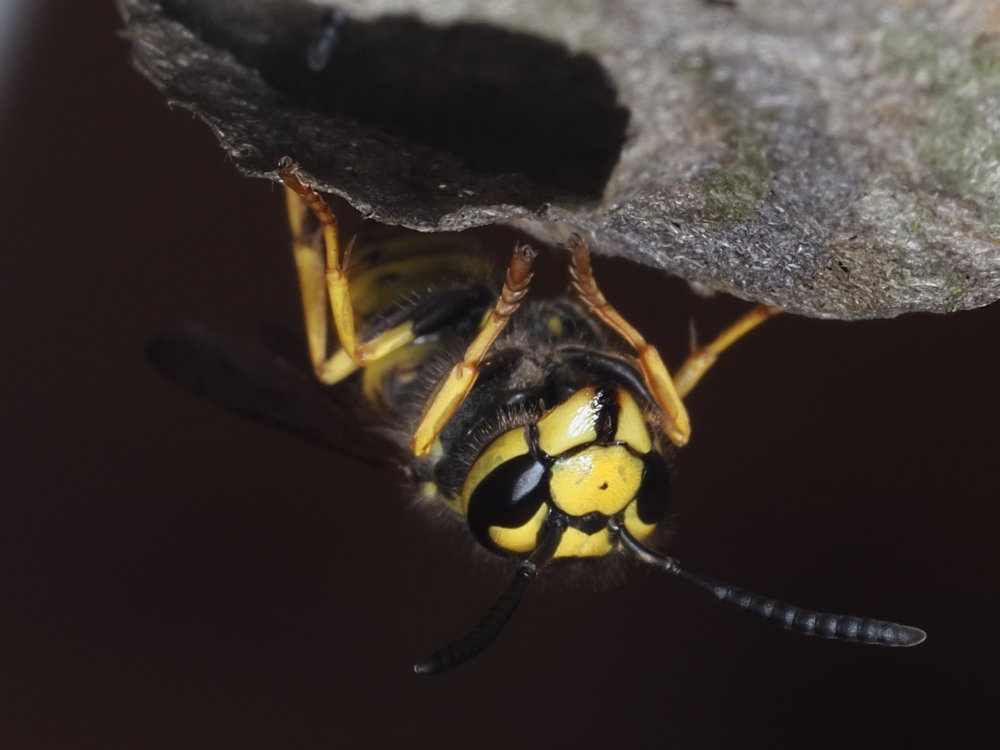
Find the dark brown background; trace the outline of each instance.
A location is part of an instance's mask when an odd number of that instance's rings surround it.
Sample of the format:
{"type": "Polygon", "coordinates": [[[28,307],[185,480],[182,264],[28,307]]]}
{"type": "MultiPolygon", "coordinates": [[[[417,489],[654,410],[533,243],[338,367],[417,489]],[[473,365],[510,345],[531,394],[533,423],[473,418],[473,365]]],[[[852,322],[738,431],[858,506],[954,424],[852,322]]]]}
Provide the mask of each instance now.
{"type": "MultiPolygon", "coordinates": [[[[572,590],[534,592],[499,642],[478,661],[439,679],[419,679],[409,665],[472,623],[505,581],[472,569],[454,542],[410,508],[392,478],[202,403],[157,378],[143,361],[143,345],[156,332],[185,317],[248,336],[270,321],[297,326],[298,310],[278,191],[230,168],[205,127],[166,105],[128,65],[111,3],[50,3],[30,44],[6,120],[0,123],[0,199],[5,237],[0,255],[3,498],[0,502],[0,747],[13,748],[606,747],[767,747],[970,746],[995,723],[1000,549],[998,307],[953,315],[848,324],[789,318],[776,320],[730,354],[690,399],[695,438],[681,457],[675,554],[700,570],[807,606],[893,618],[927,628],[930,639],[915,650],[882,650],[797,638],[732,613],[652,572],[635,571],[626,586],[600,593],[572,590]]],[[[741,302],[696,300],[681,283],[624,265],[602,263],[607,290],[676,363],[685,350],[689,316],[712,332],[743,308],[741,302]]]]}

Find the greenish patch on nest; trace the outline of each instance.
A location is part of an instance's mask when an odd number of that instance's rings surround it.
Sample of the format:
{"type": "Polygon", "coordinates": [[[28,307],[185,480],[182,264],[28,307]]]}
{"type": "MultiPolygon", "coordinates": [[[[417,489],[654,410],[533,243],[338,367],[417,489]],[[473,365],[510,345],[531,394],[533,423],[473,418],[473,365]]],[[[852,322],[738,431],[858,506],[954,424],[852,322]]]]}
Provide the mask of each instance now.
{"type": "Polygon", "coordinates": [[[995,107],[1000,96],[1000,40],[983,38],[969,40],[939,28],[914,23],[903,27],[880,31],[873,41],[886,71],[900,76],[927,97],[926,116],[915,124],[912,132],[915,144],[945,191],[960,199],[973,199],[978,205],[986,230],[994,232],[1000,230],[1000,133],[995,118],[988,117],[988,106],[995,107]]]}
{"type": "Polygon", "coordinates": [[[700,90],[705,91],[712,104],[711,115],[714,125],[722,129],[721,141],[726,149],[719,155],[718,163],[704,170],[693,182],[699,193],[700,203],[688,210],[682,218],[711,228],[725,229],[738,222],[751,219],[766,196],[771,175],[771,167],[767,154],[767,136],[762,127],[761,113],[742,108],[729,86],[712,78],[710,65],[698,70],[700,90]]]}
{"type": "Polygon", "coordinates": [[[957,264],[960,258],[939,242],[928,236],[929,227],[933,222],[930,209],[892,175],[884,173],[871,176],[864,187],[863,196],[858,204],[858,219],[873,227],[886,227],[892,224],[893,232],[880,231],[876,254],[885,261],[879,265],[885,276],[885,286],[890,289],[907,289],[907,294],[915,298],[933,299],[942,302],[944,309],[958,309],[969,284],[968,272],[957,264]]]}
{"type": "Polygon", "coordinates": [[[959,309],[962,296],[966,291],[964,281],[968,276],[954,264],[954,259],[945,248],[931,242],[918,251],[901,251],[897,248],[897,262],[888,267],[891,269],[890,275],[898,285],[913,293],[921,293],[934,299],[946,309],[959,309]]]}
{"type": "Polygon", "coordinates": [[[705,204],[697,211],[698,218],[704,223],[725,225],[751,218],[765,195],[770,172],[769,164],[764,151],[764,139],[755,132],[739,131],[732,140],[726,139],[730,149],[728,163],[714,168],[702,175],[701,186],[704,193],[705,204]]]}
{"type": "Polygon", "coordinates": [[[921,123],[917,129],[918,145],[944,188],[959,198],[980,198],[981,217],[988,231],[996,233],[1000,228],[1000,140],[993,129],[976,110],[976,104],[967,100],[941,104],[932,111],[929,119],[921,123]]]}

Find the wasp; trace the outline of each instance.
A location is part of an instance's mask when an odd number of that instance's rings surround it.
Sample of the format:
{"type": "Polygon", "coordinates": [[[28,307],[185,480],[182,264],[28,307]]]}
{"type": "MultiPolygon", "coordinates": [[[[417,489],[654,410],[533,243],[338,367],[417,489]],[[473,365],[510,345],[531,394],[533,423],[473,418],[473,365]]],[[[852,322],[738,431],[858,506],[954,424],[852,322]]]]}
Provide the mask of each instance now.
{"type": "Polygon", "coordinates": [[[780,310],[762,305],[754,307],[705,346],[697,347],[673,375],[656,350],[606,299],[594,278],[587,243],[575,234],[563,245],[569,259],[570,293],[551,299],[528,299],[535,250],[518,243],[503,276],[459,237],[380,231],[342,245],[337,218],[292,160],[283,158],[276,171],[284,187],[314,383],[304,380],[291,366],[260,351],[198,329],[156,342],[152,359],[166,375],[246,413],[278,423],[358,456],[365,452],[357,442],[344,446],[334,426],[362,406],[360,421],[397,456],[419,499],[465,526],[478,544],[490,553],[517,561],[512,582],[468,633],[414,665],[419,674],[436,674],[470,660],[496,639],[513,614],[527,586],[542,570],[629,556],[672,575],[728,605],[786,629],[813,636],[885,646],[913,646],[926,638],[923,630],[886,621],[814,611],[781,602],[705,577],[655,549],[656,534],[669,515],[672,462],[676,450],[687,443],[692,429],[683,400],[723,351],[780,310]]]}

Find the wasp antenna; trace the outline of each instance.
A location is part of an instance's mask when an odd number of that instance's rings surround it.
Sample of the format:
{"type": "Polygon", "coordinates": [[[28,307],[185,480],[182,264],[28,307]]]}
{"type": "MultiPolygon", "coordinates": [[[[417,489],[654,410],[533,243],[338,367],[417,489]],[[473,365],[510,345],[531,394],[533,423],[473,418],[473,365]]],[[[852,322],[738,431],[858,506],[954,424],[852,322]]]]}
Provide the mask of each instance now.
{"type": "Polygon", "coordinates": [[[617,532],[626,547],[641,561],[666,571],[723,603],[785,629],[805,635],[872,645],[899,647],[913,646],[925,641],[926,633],[918,628],[886,621],[840,614],[824,613],[795,606],[720,582],[686,569],[674,558],[654,553],[636,540],[618,521],[614,520],[609,526],[613,533],[617,532]]]}
{"type": "Polygon", "coordinates": [[[566,527],[566,519],[560,515],[549,520],[541,542],[530,557],[520,563],[511,583],[469,633],[414,665],[416,674],[429,675],[439,674],[467,662],[487,648],[500,634],[518,606],[525,590],[538,571],[553,555],[566,527]]]}
{"type": "Polygon", "coordinates": [[[518,606],[524,591],[534,575],[534,571],[530,571],[522,564],[518,569],[512,582],[486,613],[469,633],[414,665],[414,670],[417,674],[428,675],[440,674],[471,659],[483,651],[498,637],[518,606]]]}

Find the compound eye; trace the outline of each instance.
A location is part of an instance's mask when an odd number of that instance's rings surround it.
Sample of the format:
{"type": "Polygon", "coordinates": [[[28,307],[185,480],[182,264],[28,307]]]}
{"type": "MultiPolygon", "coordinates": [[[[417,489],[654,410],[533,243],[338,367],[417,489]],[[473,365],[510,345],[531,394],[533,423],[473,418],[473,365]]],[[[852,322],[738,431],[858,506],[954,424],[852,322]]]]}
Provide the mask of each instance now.
{"type": "Polygon", "coordinates": [[[507,460],[492,471],[478,484],[470,497],[467,516],[470,529],[478,541],[489,549],[500,552],[523,551],[499,548],[490,533],[490,527],[500,527],[504,529],[519,529],[535,519],[548,496],[547,468],[537,459],[528,453],[507,460]]]}
{"type": "Polygon", "coordinates": [[[633,502],[626,508],[623,520],[626,528],[633,537],[640,542],[651,536],[660,522],[665,518],[669,509],[670,473],[668,466],[663,456],[655,452],[650,452],[643,456],[644,469],[642,483],[633,502]]]}
{"type": "Polygon", "coordinates": [[[657,524],[665,518],[669,510],[671,477],[667,463],[661,455],[655,452],[646,453],[643,459],[645,466],[642,483],[635,500],[638,516],[641,521],[647,524],[657,524]]]}

